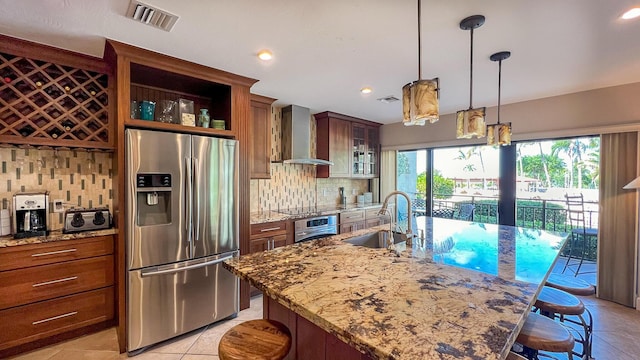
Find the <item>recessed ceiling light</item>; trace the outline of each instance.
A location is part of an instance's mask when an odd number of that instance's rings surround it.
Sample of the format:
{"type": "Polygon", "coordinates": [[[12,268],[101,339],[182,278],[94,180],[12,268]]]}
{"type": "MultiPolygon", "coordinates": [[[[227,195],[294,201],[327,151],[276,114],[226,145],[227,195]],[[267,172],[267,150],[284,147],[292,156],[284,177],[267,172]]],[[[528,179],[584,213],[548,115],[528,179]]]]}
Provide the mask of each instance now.
{"type": "Polygon", "coordinates": [[[258,52],[258,57],[262,60],[267,61],[272,59],[273,55],[270,50],[260,50],[262,51],[258,52]]]}
{"type": "Polygon", "coordinates": [[[621,17],[622,19],[626,20],[633,19],[640,16],[640,7],[635,7],[625,12],[621,17]]]}
{"type": "Polygon", "coordinates": [[[363,94],[368,94],[372,92],[372,89],[369,87],[364,87],[360,89],[360,92],[363,94]]]}

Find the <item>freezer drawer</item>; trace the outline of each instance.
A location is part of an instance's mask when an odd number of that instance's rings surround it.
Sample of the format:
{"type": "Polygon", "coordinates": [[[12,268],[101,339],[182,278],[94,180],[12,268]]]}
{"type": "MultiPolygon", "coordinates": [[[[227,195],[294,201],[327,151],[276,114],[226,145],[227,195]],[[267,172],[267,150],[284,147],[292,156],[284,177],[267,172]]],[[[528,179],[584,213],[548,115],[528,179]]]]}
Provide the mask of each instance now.
{"type": "Polygon", "coordinates": [[[127,310],[128,332],[127,350],[131,352],[204,326],[235,314],[239,311],[239,282],[236,276],[223,268],[222,261],[238,255],[238,251],[192,260],[170,265],[142,269],[128,272],[128,303],[127,310]]]}

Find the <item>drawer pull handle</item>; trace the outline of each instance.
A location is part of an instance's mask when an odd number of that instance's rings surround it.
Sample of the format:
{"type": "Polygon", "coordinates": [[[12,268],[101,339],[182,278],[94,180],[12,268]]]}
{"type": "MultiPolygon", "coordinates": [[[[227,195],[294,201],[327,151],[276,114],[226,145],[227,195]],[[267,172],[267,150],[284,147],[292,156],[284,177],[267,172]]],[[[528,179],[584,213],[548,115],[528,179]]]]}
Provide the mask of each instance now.
{"type": "Polygon", "coordinates": [[[78,276],[74,276],[72,277],[64,278],[50,281],[34,284],[33,283],[32,287],[37,287],[41,286],[54,284],[68,281],[75,280],[79,277],[78,276]]]}
{"type": "Polygon", "coordinates": [[[280,227],[275,227],[271,228],[268,228],[259,230],[262,232],[266,232],[271,231],[280,230],[280,227]]]}
{"type": "Polygon", "coordinates": [[[77,251],[77,249],[73,248],[74,249],[69,249],[56,251],[43,253],[32,254],[31,256],[33,257],[37,257],[44,256],[61,254],[65,253],[69,253],[77,251]]]}
{"type": "Polygon", "coordinates": [[[78,312],[76,311],[74,311],[72,312],[60,315],[45,319],[33,322],[32,321],[32,325],[36,325],[54,320],[76,315],[78,312]]]}

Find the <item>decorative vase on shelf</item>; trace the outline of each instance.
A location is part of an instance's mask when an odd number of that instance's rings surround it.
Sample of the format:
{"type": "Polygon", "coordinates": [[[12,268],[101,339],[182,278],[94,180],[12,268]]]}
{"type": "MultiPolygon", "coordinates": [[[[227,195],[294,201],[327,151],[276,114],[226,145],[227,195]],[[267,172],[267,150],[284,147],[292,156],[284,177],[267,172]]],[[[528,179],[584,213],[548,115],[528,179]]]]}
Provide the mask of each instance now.
{"type": "Polygon", "coordinates": [[[200,112],[198,119],[199,117],[199,122],[200,126],[204,128],[208,128],[209,126],[210,121],[210,117],[208,113],[208,109],[200,109],[201,114],[200,112]]]}

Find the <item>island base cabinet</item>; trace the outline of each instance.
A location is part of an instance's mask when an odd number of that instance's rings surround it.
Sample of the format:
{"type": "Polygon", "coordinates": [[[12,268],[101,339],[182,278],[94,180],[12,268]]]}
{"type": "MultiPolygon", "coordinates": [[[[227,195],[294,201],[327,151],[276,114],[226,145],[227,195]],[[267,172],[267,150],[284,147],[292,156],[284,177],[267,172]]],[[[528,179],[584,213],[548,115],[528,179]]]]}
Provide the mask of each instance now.
{"type": "Polygon", "coordinates": [[[281,322],[288,327],[292,335],[292,346],[286,360],[304,359],[307,360],[371,360],[371,358],[352,347],[333,335],[328,333],[316,325],[286,308],[271,298],[265,295],[263,299],[264,318],[281,322]]]}

